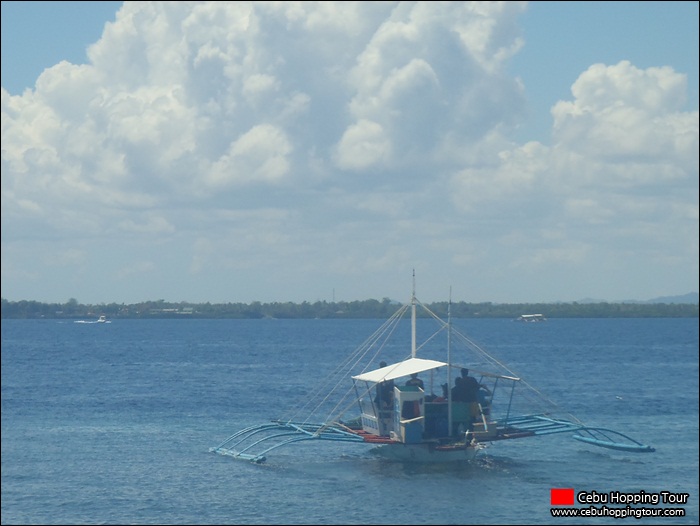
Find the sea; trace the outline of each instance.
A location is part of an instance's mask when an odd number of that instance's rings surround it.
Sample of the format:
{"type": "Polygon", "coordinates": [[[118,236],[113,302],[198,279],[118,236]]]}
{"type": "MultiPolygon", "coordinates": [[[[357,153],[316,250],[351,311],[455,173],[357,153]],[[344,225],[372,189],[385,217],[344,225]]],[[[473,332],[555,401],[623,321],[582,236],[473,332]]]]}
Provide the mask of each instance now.
{"type": "Polygon", "coordinates": [[[383,320],[273,319],[250,320],[114,319],[109,323],[75,323],[70,320],[2,320],[2,335],[2,524],[446,524],[698,524],[698,392],[698,319],[656,318],[634,319],[553,319],[540,323],[520,323],[507,319],[454,319],[458,328],[558,405],[588,424],[620,431],[656,448],[654,453],[635,454],[594,447],[562,434],[493,443],[472,462],[425,464],[390,462],[372,453],[370,444],[315,442],[281,447],[258,464],[209,452],[236,431],[288,414],[324,376],[380,326],[383,320]],[[590,513],[585,517],[553,517],[553,509],[590,513]],[[553,495],[575,495],[575,502],[561,505],[553,495]],[[635,504],[612,504],[611,498],[642,500],[635,504]],[[615,507],[624,518],[609,515],[615,507]]]}

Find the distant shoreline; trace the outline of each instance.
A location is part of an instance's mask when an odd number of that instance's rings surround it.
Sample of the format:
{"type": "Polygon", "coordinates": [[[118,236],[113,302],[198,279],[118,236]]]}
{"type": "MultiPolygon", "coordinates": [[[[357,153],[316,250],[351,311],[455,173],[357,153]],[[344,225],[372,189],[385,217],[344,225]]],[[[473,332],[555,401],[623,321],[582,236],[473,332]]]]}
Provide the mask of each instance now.
{"type": "MultiPolygon", "coordinates": [[[[91,319],[103,315],[111,319],[312,319],[381,319],[390,317],[398,307],[398,303],[386,298],[382,301],[372,300],[345,302],[330,302],[324,301],[296,303],[286,302],[260,303],[199,303],[151,301],[134,304],[79,304],[74,298],[63,304],[28,301],[10,301],[2,299],[1,319],[91,319]]],[[[515,304],[454,302],[449,306],[453,318],[517,318],[524,314],[541,313],[546,319],[559,318],[699,318],[699,308],[697,303],[577,303],[525,303],[515,304]]],[[[447,317],[448,302],[426,303],[430,310],[442,317],[447,317]]]]}

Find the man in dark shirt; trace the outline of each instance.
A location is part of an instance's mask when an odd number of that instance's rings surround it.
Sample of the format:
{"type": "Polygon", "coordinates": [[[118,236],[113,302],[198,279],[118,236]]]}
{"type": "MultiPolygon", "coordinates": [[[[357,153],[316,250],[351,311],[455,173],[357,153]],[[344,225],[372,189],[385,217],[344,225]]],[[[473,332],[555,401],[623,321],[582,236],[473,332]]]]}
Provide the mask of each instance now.
{"type": "Polygon", "coordinates": [[[468,402],[478,402],[478,392],[480,387],[478,381],[473,377],[469,376],[469,370],[466,368],[462,368],[461,371],[462,382],[462,387],[464,391],[464,397],[463,401],[468,402]]]}
{"type": "MultiPolygon", "coordinates": [[[[394,380],[388,380],[377,384],[376,390],[375,403],[380,410],[385,409],[391,409],[393,402],[394,380]]],[[[386,362],[382,361],[379,366],[383,368],[387,366],[386,362]]]]}

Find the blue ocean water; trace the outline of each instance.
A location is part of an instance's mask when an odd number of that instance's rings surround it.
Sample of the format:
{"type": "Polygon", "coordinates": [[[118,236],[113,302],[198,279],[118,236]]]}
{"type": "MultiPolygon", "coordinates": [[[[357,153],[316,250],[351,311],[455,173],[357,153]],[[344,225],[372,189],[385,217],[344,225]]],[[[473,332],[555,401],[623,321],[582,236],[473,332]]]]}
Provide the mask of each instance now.
{"type": "Polygon", "coordinates": [[[79,324],[49,320],[2,320],[2,524],[610,524],[615,518],[564,519],[551,517],[550,489],[573,488],[578,491],[645,493],[667,491],[690,494],[686,504],[649,507],[683,507],[686,517],[625,519],[636,524],[698,524],[698,319],[555,319],[534,325],[489,319],[454,321],[463,331],[552,399],[585,422],[621,430],[657,448],[655,453],[634,455],[588,446],[561,434],[492,444],[476,462],[452,466],[391,463],[370,454],[368,446],[333,442],[278,449],[261,466],[208,452],[240,428],[274,419],[295,407],[317,377],[323,377],[382,323],[378,320],[115,320],[108,324],[79,324]]]}

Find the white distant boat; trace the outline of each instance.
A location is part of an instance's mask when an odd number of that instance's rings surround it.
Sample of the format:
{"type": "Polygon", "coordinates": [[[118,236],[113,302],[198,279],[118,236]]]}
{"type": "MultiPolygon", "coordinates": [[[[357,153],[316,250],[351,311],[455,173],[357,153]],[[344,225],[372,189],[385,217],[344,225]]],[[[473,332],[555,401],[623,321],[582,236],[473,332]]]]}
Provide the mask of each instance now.
{"type": "Polygon", "coordinates": [[[524,314],[519,316],[516,320],[516,321],[527,322],[542,322],[547,321],[543,314],[524,314]]]}
{"type": "Polygon", "coordinates": [[[106,323],[111,323],[111,321],[107,320],[105,315],[101,315],[97,320],[91,320],[93,321],[87,320],[78,320],[74,321],[74,323],[85,324],[106,323]]]}

